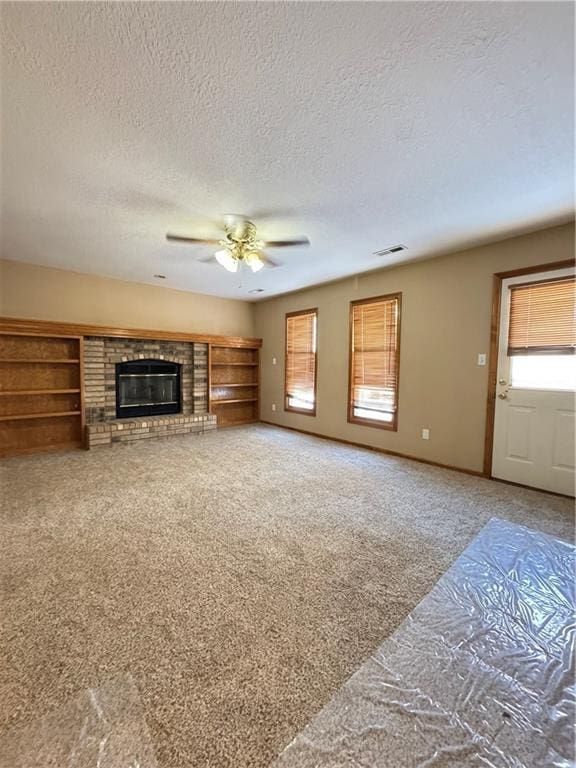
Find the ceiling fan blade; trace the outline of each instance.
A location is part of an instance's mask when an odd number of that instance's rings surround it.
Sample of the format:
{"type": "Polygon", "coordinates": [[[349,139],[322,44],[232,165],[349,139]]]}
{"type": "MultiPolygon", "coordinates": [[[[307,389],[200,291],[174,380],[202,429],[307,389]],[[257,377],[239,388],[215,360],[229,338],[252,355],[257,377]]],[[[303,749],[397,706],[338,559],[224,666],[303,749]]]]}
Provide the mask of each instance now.
{"type": "Polygon", "coordinates": [[[218,239],[198,238],[189,237],[167,234],[166,239],[171,242],[189,243],[202,244],[219,244],[220,241],[218,239]]]}
{"type": "Polygon", "coordinates": [[[296,214],[296,210],[293,208],[277,208],[275,209],[270,208],[266,209],[252,209],[247,216],[250,220],[257,222],[263,220],[293,218],[296,214]]]}
{"type": "Polygon", "coordinates": [[[260,255],[260,259],[264,264],[264,266],[270,268],[274,268],[282,266],[283,263],[269,257],[268,255],[261,252],[260,255]]]}
{"type": "Polygon", "coordinates": [[[306,246],[310,245],[310,240],[306,237],[282,240],[266,241],[265,243],[266,247],[279,247],[302,246],[306,246]]]}

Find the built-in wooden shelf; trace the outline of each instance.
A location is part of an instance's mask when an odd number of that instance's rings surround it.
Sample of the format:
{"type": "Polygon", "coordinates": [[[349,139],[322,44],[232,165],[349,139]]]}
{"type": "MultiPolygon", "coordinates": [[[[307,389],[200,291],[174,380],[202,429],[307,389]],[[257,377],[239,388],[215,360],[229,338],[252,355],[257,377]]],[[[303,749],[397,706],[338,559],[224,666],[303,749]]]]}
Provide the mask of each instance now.
{"type": "Polygon", "coordinates": [[[84,446],[85,416],[83,387],[84,373],[84,337],[89,336],[203,343],[208,346],[208,410],[214,402],[222,402],[222,407],[214,408],[220,428],[259,420],[259,350],[262,340],[252,338],[205,335],[147,329],[134,329],[6,318],[0,318],[0,457],[56,450],[67,450],[84,446]],[[243,395],[256,395],[246,399],[243,395]]]}
{"type": "Polygon", "coordinates": [[[55,412],[37,413],[29,414],[7,415],[0,416],[0,422],[7,421],[39,419],[52,418],[57,418],[69,416],[76,416],[81,415],[81,411],[66,411],[64,412],[55,412]]]}
{"type": "Polygon", "coordinates": [[[218,426],[223,427],[249,423],[259,421],[259,346],[238,349],[231,346],[211,345],[209,355],[209,409],[217,414],[218,426]]]}
{"type": "Polygon", "coordinates": [[[64,394],[81,393],[79,388],[74,389],[49,389],[27,390],[22,390],[0,391],[0,396],[26,396],[35,395],[58,394],[64,394]]]}
{"type": "Polygon", "coordinates": [[[78,336],[64,335],[51,335],[15,332],[0,328],[0,457],[45,451],[70,449],[83,446],[84,428],[82,382],[83,339],[78,336]]]}
{"type": "Polygon", "coordinates": [[[257,387],[259,383],[255,382],[249,382],[247,383],[220,383],[210,385],[214,389],[222,387],[230,388],[239,387],[257,387]]]}
{"type": "Polygon", "coordinates": [[[6,358],[4,359],[0,359],[0,364],[6,363],[9,364],[19,363],[40,364],[77,364],[81,361],[78,359],[52,359],[38,358],[32,359],[6,358]]]}

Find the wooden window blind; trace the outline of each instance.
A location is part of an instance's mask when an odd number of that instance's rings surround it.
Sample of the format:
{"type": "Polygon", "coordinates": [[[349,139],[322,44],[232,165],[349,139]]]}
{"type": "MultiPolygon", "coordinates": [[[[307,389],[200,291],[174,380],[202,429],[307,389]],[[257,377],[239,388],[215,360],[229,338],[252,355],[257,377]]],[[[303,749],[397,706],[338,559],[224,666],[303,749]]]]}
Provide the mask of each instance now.
{"type": "Polygon", "coordinates": [[[533,283],[510,286],[510,313],[508,343],[508,355],[553,354],[574,354],[576,347],[576,282],[574,276],[533,283]]]}
{"type": "Polygon", "coordinates": [[[349,421],[363,423],[395,430],[397,425],[401,293],[351,303],[351,317],[349,421]]]}
{"type": "Polygon", "coordinates": [[[286,349],[285,372],[285,409],[314,415],[316,406],[316,374],[317,352],[317,310],[313,309],[300,312],[286,314],[286,349]]]}

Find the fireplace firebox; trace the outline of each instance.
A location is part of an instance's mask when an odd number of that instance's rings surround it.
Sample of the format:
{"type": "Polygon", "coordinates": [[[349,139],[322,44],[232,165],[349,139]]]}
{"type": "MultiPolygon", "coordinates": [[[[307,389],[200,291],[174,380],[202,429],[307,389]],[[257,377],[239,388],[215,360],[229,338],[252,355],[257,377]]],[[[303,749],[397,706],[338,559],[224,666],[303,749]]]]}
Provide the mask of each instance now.
{"type": "Polygon", "coordinates": [[[181,409],[181,364],[153,359],[141,359],[116,364],[116,418],[122,418],[179,413],[181,409]]]}

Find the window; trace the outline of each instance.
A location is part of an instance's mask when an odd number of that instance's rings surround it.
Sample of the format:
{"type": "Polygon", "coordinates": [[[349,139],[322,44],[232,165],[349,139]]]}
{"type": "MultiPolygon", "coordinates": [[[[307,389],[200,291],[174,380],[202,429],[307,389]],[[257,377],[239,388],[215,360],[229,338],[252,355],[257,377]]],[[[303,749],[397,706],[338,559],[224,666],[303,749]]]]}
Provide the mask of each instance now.
{"type": "Polygon", "coordinates": [[[576,390],[576,355],[540,355],[522,356],[511,357],[510,376],[510,383],[513,388],[524,389],[567,390],[567,391],[576,390]]]}
{"type": "Polygon", "coordinates": [[[286,314],[286,348],[285,371],[285,410],[315,415],[316,403],[317,326],[317,309],[311,309],[303,311],[286,314]]]}
{"type": "Polygon", "coordinates": [[[389,295],[351,303],[350,337],[350,368],[349,421],[393,430],[397,428],[399,357],[401,294],[389,295]]]}
{"type": "Polygon", "coordinates": [[[508,338],[508,354],[510,358],[510,382],[512,387],[528,389],[571,390],[576,389],[576,283],[575,277],[562,277],[538,282],[510,285],[510,314],[508,338]]]}

